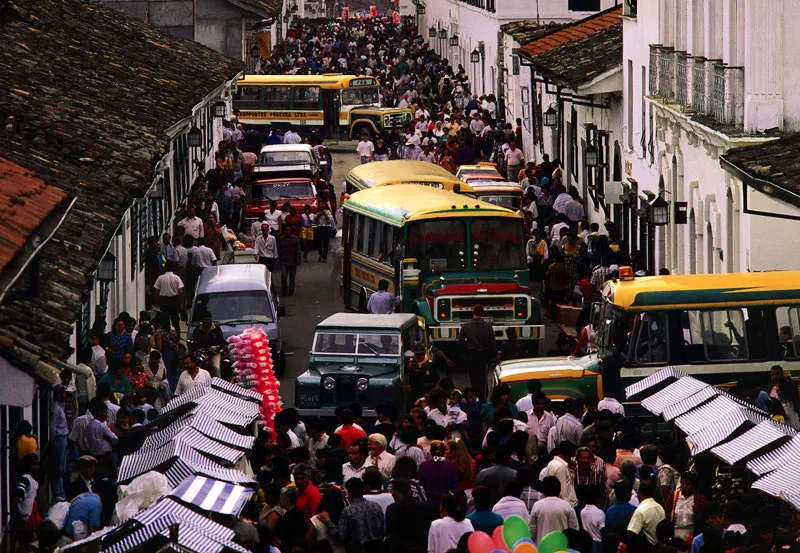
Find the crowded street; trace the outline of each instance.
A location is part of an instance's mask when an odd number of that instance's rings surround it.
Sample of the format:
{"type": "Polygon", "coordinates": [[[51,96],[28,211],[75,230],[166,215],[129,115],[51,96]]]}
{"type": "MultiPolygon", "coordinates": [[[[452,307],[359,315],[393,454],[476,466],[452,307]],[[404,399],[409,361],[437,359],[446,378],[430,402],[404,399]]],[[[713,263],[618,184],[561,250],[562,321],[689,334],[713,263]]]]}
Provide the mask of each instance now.
{"type": "MultiPolygon", "coordinates": [[[[636,25],[636,1],[542,24],[538,18],[499,28],[517,43],[515,67],[498,52],[486,82],[487,42],[462,55],[467,26],[426,25],[425,4],[335,8],[283,3],[265,20],[262,2],[241,23],[243,47],[214,52],[194,28],[191,39],[166,34],[109,7],[71,0],[19,0],[0,22],[12,95],[0,95],[6,134],[0,138],[0,189],[9,223],[0,238],[0,411],[3,552],[30,553],[796,553],[800,551],[800,273],[786,254],[771,261],[769,245],[723,255],[739,226],[720,234],[716,201],[709,194],[696,213],[678,187],[688,169],[667,158],[686,129],[672,123],[673,143],[656,157],[642,130],[640,158],[669,168],[652,191],[639,184],[613,133],[599,128],[586,109],[622,116],[609,104],[618,64],[606,54],[622,50],[622,23],[636,25]],[[94,73],[101,85],[82,93],[59,71],[29,79],[12,61],[56,42],[75,70],[94,73]],[[77,38],[84,20],[110,61],[98,68],[95,50],[77,38]],[[503,92],[519,80],[521,55],[534,97],[503,92]],[[94,95],[92,124],[71,107],[94,95]],[[595,49],[596,60],[573,43],[584,40],[595,49]]],[[[674,48],[660,45],[649,53],[659,62],[650,101],[652,123],[664,124],[664,85],[674,48]]],[[[763,160],[755,206],[746,217],[765,217],[778,174],[763,160]]],[[[722,162],[737,179],[747,179],[748,152],[731,148],[722,162]]],[[[724,217],[740,213],[732,183],[724,217]]],[[[630,134],[624,154],[639,156],[630,134]]],[[[753,222],[746,232],[773,232],[753,222]]]]}

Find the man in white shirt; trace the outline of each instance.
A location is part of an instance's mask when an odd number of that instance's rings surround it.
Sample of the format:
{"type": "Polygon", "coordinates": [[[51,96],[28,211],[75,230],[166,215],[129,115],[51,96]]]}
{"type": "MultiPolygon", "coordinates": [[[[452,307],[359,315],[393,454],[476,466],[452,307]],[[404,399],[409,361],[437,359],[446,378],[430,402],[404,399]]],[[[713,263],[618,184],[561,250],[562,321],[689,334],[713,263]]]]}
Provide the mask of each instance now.
{"type": "Polygon", "coordinates": [[[357,145],[356,149],[361,164],[368,163],[374,159],[374,145],[367,135],[365,134],[361,136],[361,141],[357,145]]]}
{"type": "Polygon", "coordinates": [[[293,129],[292,125],[290,124],[283,138],[283,144],[298,144],[302,143],[302,139],[293,129]]]}
{"type": "Polygon", "coordinates": [[[561,493],[559,479],[549,476],[542,479],[541,490],[545,497],[537,501],[533,506],[530,519],[531,538],[538,544],[546,534],[555,531],[562,531],[568,528],[579,529],[576,512],[570,504],[559,497],[561,493]]]}
{"type": "Polygon", "coordinates": [[[531,409],[526,411],[528,419],[527,426],[529,433],[535,435],[537,440],[537,447],[540,453],[546,453],[548,433],[556,424],[556,418],[552,413],[545,410],[546,401],[546,397],[541,391],[534,395],[531,409]]]}
{"type": "Polygon", "coordinates": [[[197,386],[207,386],[211,384],[212,377],[208,371],[199,367],[196,363],[192,355],[185,355],[184,362],[185,371],[181,373],[175,392],[175,396],[182,395],[197,386]]]}
{"type": "Polygon", "coordinates": [[[563,212],[570,221],[577,222],[584,218],[585,212],[583,204],[577,199],[578,197],[577,193],[570,194],[571,200],[564,205],[563,212]]]}
{"type": "Polygon", "coordinates": [[[527,394],[521,398],[516,402],[517,412],[525,412],[530,411],[533,407],[533,396],[542,389],[541,382],[537,379],[531,379],[526,384],[527,394]]]}
{"type": "Polygon", "coordinates": [[[159,306],[168,316],[176,332],[180,333],[180,312],[183,307],[184,287],[183,281],[173,272],[174,268],[174,261],[168,260],[165,264],[165,272],[155,280],[154,287],[158,295],[158,302],[159,306]]]}
{"type": "Polygon", "coordinates": [[[257,262],[264,265],[272,272],[278,255],[276,238],[270,232],[270,228],[268,224],[264,223],[261,228],[262,234],[256,238],[254,245],[254,256],[257,262]]]}
{"type": "Polygon", "coordinates": [[[447,399],[447,395],[444,389],[440,388],[435,388],[429,392],[429,399],[428,403],[430,408],[427,419],[432,421],[445,428],[450,432],[455,428],[465,424],[467,420],[467,414],[456,406],[448,407],[447,399]]]}
{"type": "Polygon", "coordinates": [[[597,407],[598,411],[608,410],[615,414],[625,415],[624,407],[617,399],[609,397],[603,397],[603,399],[599,401],[597,407]]]}
{"type": "Polygon", "coordinates": [[[472,134],[476,136],[480,136],[485,127],[484,123],[480,118],[478,114],[476,113],[473,118],[469,125],[469,129],[472,134]]]}
{"type": "Polygon", "coordinates": [[[519,173],[525,162],[524,152],[516,147],[516,144],[513,140],[509,142],[509,148],[505,153],[504,157],[507,171],[507,179],[511,182],[518,182],[519,178],[519,173]]]}
{"type": "Polygon", "coordinates": [[[105,349],[99,345],[100,337],[93,332],[92,335],[92,356],[89,365],[96,377],[98,379],[107,372],[107,361],[105,349]]]}
{"type": "Polygon", "coordinates": [[[272,235],[277,236],[280,230],[280,227],[283,217],[282,211],[277,209],[278,204],[276,200],[269,200],[269,208],[264,213],[264,218],[266,223],[269,227],[272,235]]]}
{"type": "Polygon", "coordinates": [[[185,234],[192,237],[195,241],[204,236],[203,223],[199,217],[196,217],[195,206],[189,205],[187,209],[187,216],[183,219],[179,221],[177,225],[184,228],[185,234]]]}
{"type": "Polygon", "coordinates": [[[348,453],[349,462],[344,464],[342,467],[343,485],[351,478],[362,478],[367,465],[366,460],[368,453],[367,445],[360,441],[349,448],[348,453]]]}
{"type": "Polygon", "coordinates": [[[369,434],[368,443],[369,455],[365,461],[365,466],[373,466],[379,469],[381,474],[387,483],[392,477],[392,473],[395,465],[396,459],[394,455],[386,451],[387,447],[387,442],[385,436],[379,433],[369,434]]]}
{"type": "Polygon", "coordinates": [[[560,188],[560,192],[555,199],[553,203],[553,210],[559,213],[565,214],[564,210],[567,204],[573,200],[572,196],[562,187],[560,188]]]}
{"type": "Polygon", "coordinates": [[[583,405],[581,401],[571,398],[564,401],[565,414],[558,418],[556,425],[556,435],[555,439],[557,445],[564,441],[568,441],[576,446],[580,444],[580,438],[584,428],[580,421],[583,413],[583,405]]]}
{"type": "Polygon", "coordinates": [[[557,454],[546,467],[546,476],[551,476],[557,478],[559,482],[560,494],[560,498],[564,500],[574,507],[578,502],[576,495],[572,473],[569,466],[569,462],[574,456],[577,447],[572,443],[568,441],[561,441],[557,447],[557,454]]]}
{"type": "Polygon", "coordinates": [[[522,484],[518,481],[513,481],[506,486],[504,494],[491,510],[505,519],[513,515],[517,515],[524,519],[528,523],[530,523],[530,513],[526,503],[520,498],[523,488],[522,484]]]}
{"type": "Polygon", "coordinates": [[[201,272],[204,268],[216,265],[217,258],[214,252],[204,244],[204,239],[200,239],[199,244],[193,252],[193,263],[201,272]]]}
{"type": "Polygon", "coordinates": [[[374,503],[380,506],[385,517],[388,506],[395,502],[391,493],[382,491],[386,480],[379,469],[368,466],[364,472],[363,477],[365,492],[363,497],[366,501],[374,503]]]}
{"type": "Polygon", "coordinates": [[[656,533],[656,529],[659,523],[665,519],[665,512],[662,506],[653,499],[654,489],[652,482],[648,481],[641,481],[639,487],[637,494],[640,502],[633,514],[627,528],[627,531],[638,536],[641,534],[651,546],[659,542],[656,533]]]}

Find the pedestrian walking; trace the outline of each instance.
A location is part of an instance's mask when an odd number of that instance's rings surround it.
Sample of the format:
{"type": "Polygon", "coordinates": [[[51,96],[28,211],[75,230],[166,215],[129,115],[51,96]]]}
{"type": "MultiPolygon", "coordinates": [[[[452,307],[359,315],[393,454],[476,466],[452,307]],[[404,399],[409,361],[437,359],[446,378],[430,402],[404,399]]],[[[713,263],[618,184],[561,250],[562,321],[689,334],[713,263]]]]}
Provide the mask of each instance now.
{"type": "Polygon", "coordinates": [[[357,145],[356,150],[361,164],[367,163],[375,159],[375,147],[372,141],[370,140],[368,135],[365,134],[361,136],[361,141],[357,145]]]}
{"type": "Polygon", "coordinates": [[[278,241],[278,249],[282,270],[281,276],[282,294],[286,296],[294,295],[295,283],[297,266],[300,264],[302,257],[302,251],[299,238],[291,232],[288,225],[285,225],[278,241]]]}
{"type": "Polygon", "coordinates": [[[254,245],[254,255],[256,262],[266,266],[271,273],[274,269],[275,263],[278,257],[278,251],[276,238],[270,232],[270,227],[267,223],[263,223],[261,229],[261,235],[256,238],[254,245]]]}
{"type": "Polygon", "coordinates": [[[519,178],[519,173],[525,162],[524,152],[516,147],[516,144],[513,140],[509,142],[509,148],[505,153],[504,158],[506,169],[507,180],[511,182],[518,182],[519,178]]]}
{"type": "Polygon", "coordinates": [[[174,261],[167,261],[165,267],[165,272],[156,279],[154,286],[157,296],[157,301],[160,308],[166,315],[169,319],[170,323],[174,329],[180,333],[180,314],[184,307],[184,283],[174,272],[174,261]]]}
{"type": "Polygon", "coordinates": [[[316,217],[316,223],[315,232],[319,238],[319,255],[318,262],[326,263],[327,261],[329,246],[331,235],[334,230],[334,221],[333,216],[329,208],[324,202],[321,196],[318,203],[318,209],[316,217]]]}
{"type": "Polygon", "coordinates": [[[492,325],[482,318],[485,309],[480,303],[473,307],[473,318],[462,324],[459,333],[459,345],[467,367],[471,385],[478,397],[482,399],[486,398],[486,378],[489,363],[496,354],[496,341],[492,325]]]}

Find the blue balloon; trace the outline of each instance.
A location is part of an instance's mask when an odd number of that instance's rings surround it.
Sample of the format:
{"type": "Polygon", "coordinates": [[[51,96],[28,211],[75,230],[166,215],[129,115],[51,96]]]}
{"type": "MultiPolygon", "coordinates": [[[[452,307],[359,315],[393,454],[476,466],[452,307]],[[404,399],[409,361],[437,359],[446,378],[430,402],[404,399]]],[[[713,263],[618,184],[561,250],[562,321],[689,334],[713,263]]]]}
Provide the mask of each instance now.
{"type": "Polygon", "coordinates": [[[519,544],[524,543],[530,543],[536,546],[535,542],[532,539],[528,538],[521,538],[515,542],[512,548],[512,552],[519,544]]]}
{"type": "Polygon", "coordinates": [[[494,550],[490,553],[508,553],[502,550],[494,550]]]}

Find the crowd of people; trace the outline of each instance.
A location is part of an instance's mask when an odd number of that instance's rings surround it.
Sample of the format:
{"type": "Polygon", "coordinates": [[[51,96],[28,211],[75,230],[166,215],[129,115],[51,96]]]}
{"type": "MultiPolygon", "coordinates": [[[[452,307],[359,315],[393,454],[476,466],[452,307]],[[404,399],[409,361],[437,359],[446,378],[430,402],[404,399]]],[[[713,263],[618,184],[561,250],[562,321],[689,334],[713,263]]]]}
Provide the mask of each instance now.
{"type": "MultiPolygon", "coordinates": [[[[738,467],[724,467],[708,454],[691,457],[685,438],[676,427],[645,426],[613,398],[552,401],[535,379],[527,383],[528,393],[514,402],[508,385],[495,386],[488,398],[480,385],[460,389],[426,363],[452,363],[442,354],[427,362],[424,351],[414,351],[416,367],[406,383],[413,396],[412,405],[379,404],[374,420],[364,417],[360,403],[339,406],[334,424],[322,418],[302,417],[290,406],[275,417],[275,435],[261,430],[248,459],[259,489],[233,526],[236,541],[256,553],[468,553],[468,537],[477,530],[492,534],[510,515],[524,518],[536,543],[551,531],[563,531],[576,553],[772,553],[797,547],[797,517],[782,504],[748,488],[749,474],[738,467]]],[[[198,271],[220,259],[229,229],[241,228],[242,202],[247,176],[262,143],[298,143],[292,128],[281,137],[275,130],[265,139],[232,121],[225,121],[225,141],[218,146],[216,167],[196,179],[184,214],[173,234],[149,240],[144,261],[149,281],[148,301],[161,306],[162,319],[137,321],[122,312],[108,333],[101,322],[94,330],[92,348],[80,353],[79,373],[64,372],[53,394],[49,444],[41,471],[38,440],[27,420],[18,424],[13,437],[13,527],[22,550],[54,551],[59,545],[108,525],[115,500],[116,470],[122,457],[135,452],[149,433],[148,424],[171,397],[208,383],[212,376],[181,345],[178,332],[198,271]],[[57,528],[38,499],[48,503],[70,502],[63,526],[57,528]],[[39,493],[46,472],[50,495],[39,493]]],[[[604,230],[587,224],[585,198],[563,184],[559,160],[525,163],[520,128],[503,122],[496,97],[473,95],[464,68],[453,68],[431,50],[407,18],[397,27],[386,18],[337,21],[299,20],[258,69],[265,73],[308,74],[334,70],[380,77],[384,104],[412,108],[416,120],[404,133],[395,130],[359,146],[361,162],[399,157],[435,162],[451,170],[466,163],[488,160],[525,189],[527,256],[533,282],[541,283],[546,304],[590,300],[602,283],[630,259],[612,224],[604,230]]],[[[272,269],[280,262],[284,295],[294,293],[294,267],[306,259],[317,231],[323,236],[318,262],[327,260],[327,241],[336,228],[336,200],[326,175],[315,176],[320,209],[315,217],[275,203],[245,233],[254,241],[256,260],[272,269]]],[[[207,312],[192,341],[209,349],[223,344],[221,333],[207,312]]],[[[370,301],[371,312],[392,312],[395,300],[384,285],[370,301]]],[[[490,347],[472,351],[470,357],[489,364],[496,351],[493,334],[490,347]]],[[[767,402],[757,386],[745,399],[767,402]]],[[[317,139],[311,138],[321,158],[330,155],[317,139]]]]}

